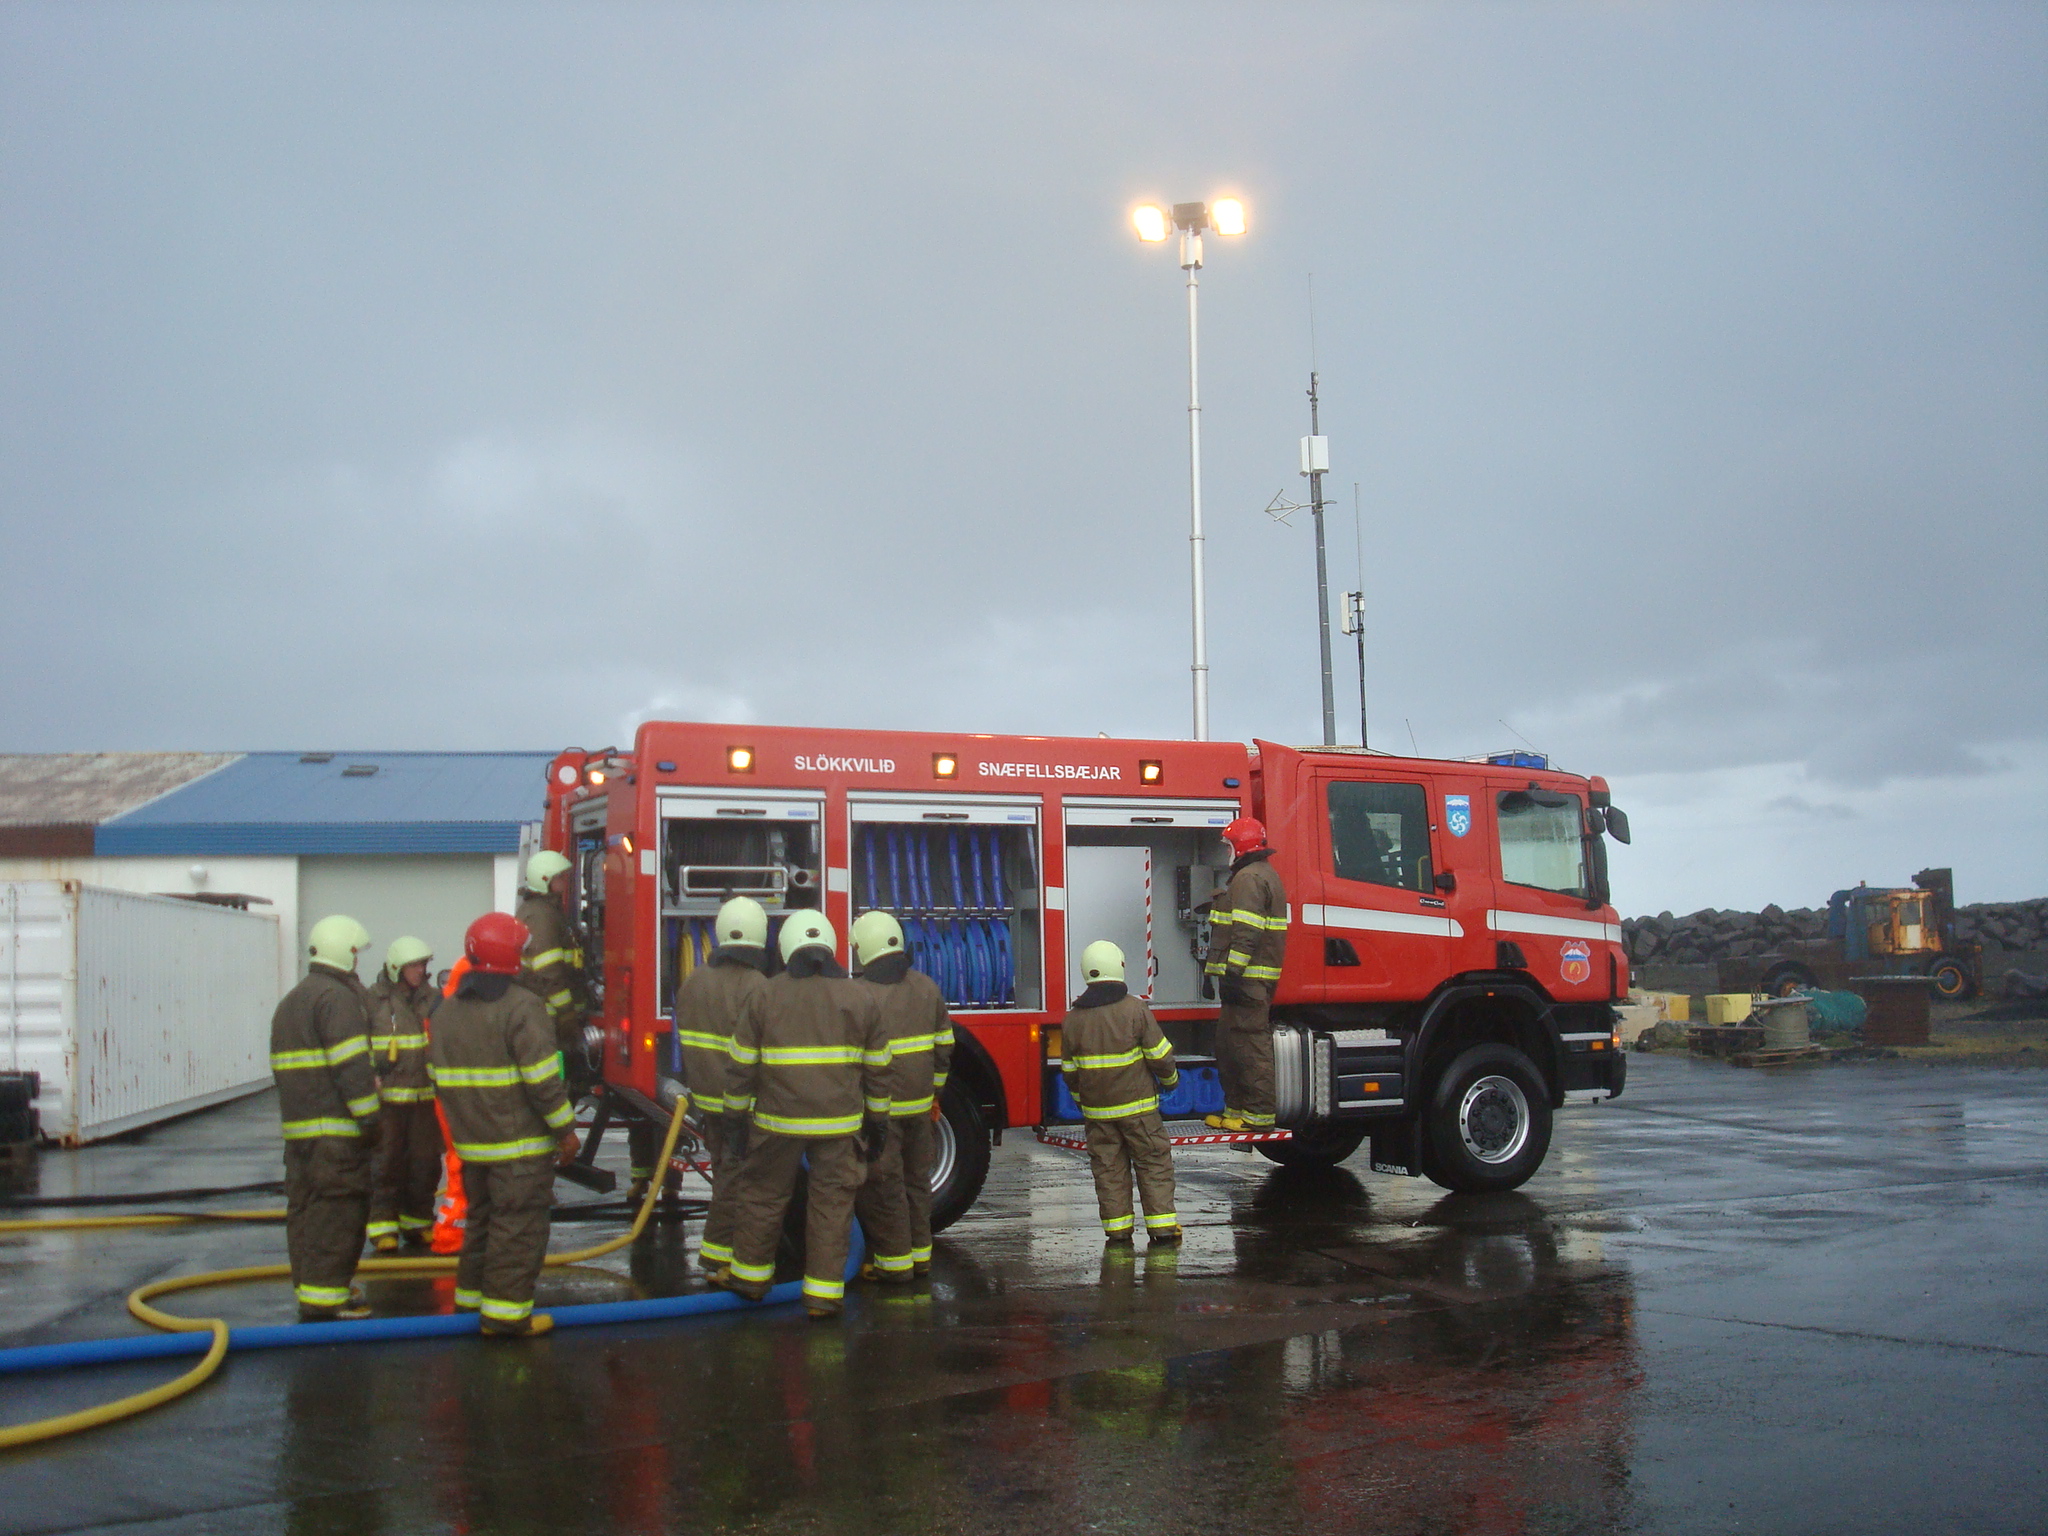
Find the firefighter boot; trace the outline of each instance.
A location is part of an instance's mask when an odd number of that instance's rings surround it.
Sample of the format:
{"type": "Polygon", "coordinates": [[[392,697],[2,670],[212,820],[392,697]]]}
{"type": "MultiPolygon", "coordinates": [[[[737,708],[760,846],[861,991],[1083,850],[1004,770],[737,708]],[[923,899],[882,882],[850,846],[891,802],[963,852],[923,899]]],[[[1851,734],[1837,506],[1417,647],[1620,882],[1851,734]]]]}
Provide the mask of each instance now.
{"type": "Polygon", "coordinates": [[[380,1233],[373,1241],[372,1247],[377,1254],[391,1254],[398,1251],[400,1246],[400,1237],[394,1233],[380,1233]]]}
{"type": "Polygon", "coordinates": [[[1211,1114],[1205,1117],[1205,1123],[1209,1128],[1234,1132],[1244,1131],[1246,1123],[1243,1119],[1233,1115],[1211,1114]]]}
{"type": "Polygon", "coordinates": [[[500,1323],[488,1320],[483,1323],[481,1331],[486,1337],[501,1338],[534,1338],[550,1333],[555,1326],[553,1316],[546,1314],[533,1314],[515,1323],[500,1323]]]}

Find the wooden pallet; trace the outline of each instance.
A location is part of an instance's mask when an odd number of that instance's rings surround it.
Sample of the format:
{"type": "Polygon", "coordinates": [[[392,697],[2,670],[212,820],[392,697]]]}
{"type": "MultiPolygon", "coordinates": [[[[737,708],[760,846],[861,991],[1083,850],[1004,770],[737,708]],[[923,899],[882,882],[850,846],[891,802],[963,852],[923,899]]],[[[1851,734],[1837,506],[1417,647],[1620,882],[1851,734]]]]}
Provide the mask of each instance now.
{"type": "Polygon", "coordinates": [[[1693,1053],[1720,1058],[1729,1058],[1743,1052],[1755,1051],[1763,1046],[1764,1031],[1760,1025],[1715,1026],[1707,1025],[1692,1025],[1687,1028],[1688,1049],[1693,1053]]]}
{"type": "Polygon", "coordinates": [[[1784,1065],[1805,1061],[1819,1061],[1828,1059],[1833,1053],[1829,1048],[1817,1046],[1808,1047],[1743,1051],[1728,1058],[1733,1065],[1744,1067],[1764,1067],[1784,1065]]]}

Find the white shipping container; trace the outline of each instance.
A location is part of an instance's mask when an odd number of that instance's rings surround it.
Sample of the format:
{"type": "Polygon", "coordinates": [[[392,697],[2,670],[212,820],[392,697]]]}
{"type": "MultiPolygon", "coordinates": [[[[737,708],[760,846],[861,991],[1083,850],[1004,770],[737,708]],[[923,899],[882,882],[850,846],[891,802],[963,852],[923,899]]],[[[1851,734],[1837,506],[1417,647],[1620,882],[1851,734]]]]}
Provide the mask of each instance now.
{"type": "Polygon", "coordinates": [[[112,891],[64,879],[0,883],[0,1057],[7,1069],[40,1073],[39,1109],[43,1136],[70,1145],[101,1139],[268,1087],[269,1020],[278,1000],[277,917],[167,898],[112,891]]]}

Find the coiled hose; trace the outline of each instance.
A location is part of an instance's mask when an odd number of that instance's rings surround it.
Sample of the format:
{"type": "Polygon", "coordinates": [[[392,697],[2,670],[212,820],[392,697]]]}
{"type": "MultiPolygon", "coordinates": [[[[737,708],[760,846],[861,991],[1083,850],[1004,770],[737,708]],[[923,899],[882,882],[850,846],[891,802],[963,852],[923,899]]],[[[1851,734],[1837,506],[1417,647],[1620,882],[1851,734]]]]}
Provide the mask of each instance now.
{"type": "MultiPolygon", "coordinates": [[[[175,1277],[140,1286],[127,1297],[127,1310],[140,1321],[168,1333],[212,1333],[200,1363],[168,1383],[95,1407],[0,1429],[0,1450],[46,1441],[133,1417],[191,1392],[213,1376],[229,1348],[230,1330],[225,1320],[189,1318],[163,1311],[150,1304],[157,1298],[178,1292],[246,1281],[290,1278],[290,1264],[268,1264],[175,1277]]],[[[547,1268],[587,1262],[631,1245],[643,1231],[662,1192],[662,1180],[653,1180],[629,1231],[621,1237],[581,1249],[546,1256],[547,1268]]],[[[138,1216],[73,1218],[59,1221],[0,1223],[0,1232],[170,1225],[195,1219],[184,1215],[142,1215],[138,1216]]],[[[451,1272],[459,1261],[454,1257],[364,1258],[357,1272],[419,1275],[451,1272]]],[[[307,1343],[324,1341],[310,1336],[313,1329],[334,1329],[333,1338],[365,1340],[375,1337],[373,1322],[299,1325],[287,1331],[307,1343]]],[[[408,1336],[430,1331],[473,1332],[479,1325],[473,1317],[396,1320],[392,1322],[444,1324],[440,1330],[408,1329],[408,1336]]],[[[684,1120],[680,1112],[671,1115],[667,1136],[654,1166],[667,1166],[684,1120]]],[[[276,1220],[275,1212],[222,1212],[208,1220],[276,1220]]],[[[46,1363],[72,1363],[59,1357],[46,1363]]],[[[777,1287],[794,1294],[798,1287],[777,1287]]]]}

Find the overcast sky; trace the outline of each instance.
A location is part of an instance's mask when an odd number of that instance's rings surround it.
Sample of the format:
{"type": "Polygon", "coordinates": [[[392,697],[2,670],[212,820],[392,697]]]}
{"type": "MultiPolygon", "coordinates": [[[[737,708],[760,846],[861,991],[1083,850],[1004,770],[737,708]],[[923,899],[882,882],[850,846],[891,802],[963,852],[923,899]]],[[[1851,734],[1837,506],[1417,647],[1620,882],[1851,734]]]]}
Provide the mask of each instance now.
{"type": "MultiPolygon", "coordinates": [[[[1242,195],[1252,232],[1209,244],[1202,312],[1214,735],[1310,742],[1320,734],[1311,535],[1260,510],[1295,474],[1313,330],[1333,460],[1332,589],[1358,585],[1360,508],[1373,744],[1450,757],[1532,740],[1568,769],[1607,774],[1638,835],[1616,864],[1623,910],[1815,903],[1838,885],[1952,863],[1964,902],[2048,892],[2048,9],[2030,5],[1483,4],[1171,6],[14,4],[0,32],[0,748],[540,747],[625,741],[647,716],[1010,732],[1178,735],[1188,731],[1184,291],[1172,251],[1132,238],[1133,203],[1242,195]]],[[[1337,635],[1340,736],[1357,739],[1356,669],[1337,635]]]]}

